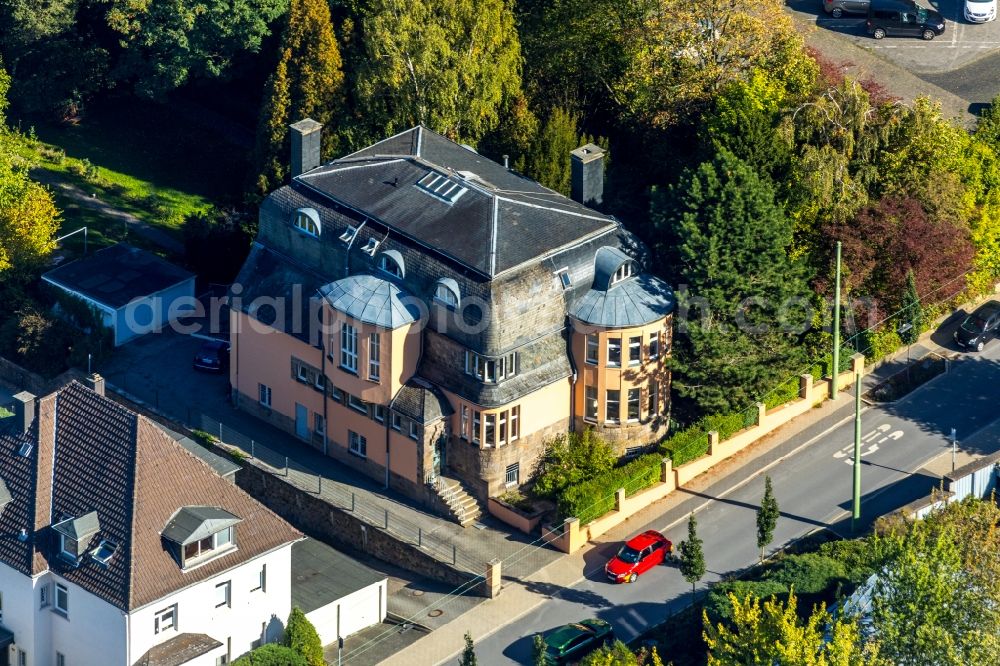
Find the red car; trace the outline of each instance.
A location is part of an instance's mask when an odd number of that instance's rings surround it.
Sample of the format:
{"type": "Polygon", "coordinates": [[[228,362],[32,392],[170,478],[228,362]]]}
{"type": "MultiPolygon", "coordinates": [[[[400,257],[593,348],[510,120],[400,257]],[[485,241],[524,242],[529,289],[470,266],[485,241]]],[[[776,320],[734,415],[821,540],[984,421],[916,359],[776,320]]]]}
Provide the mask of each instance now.
{"type": "Polygon", "coordinates": [[[613,582],[634,582],[640,574],[644,573],[654,566],[660,564],[671,555],[673,548],[672,543],[658,531],[650,530],[631,539],[620,549],[616,556],[609,561],[605,568],[608,578],[613,582]]]}

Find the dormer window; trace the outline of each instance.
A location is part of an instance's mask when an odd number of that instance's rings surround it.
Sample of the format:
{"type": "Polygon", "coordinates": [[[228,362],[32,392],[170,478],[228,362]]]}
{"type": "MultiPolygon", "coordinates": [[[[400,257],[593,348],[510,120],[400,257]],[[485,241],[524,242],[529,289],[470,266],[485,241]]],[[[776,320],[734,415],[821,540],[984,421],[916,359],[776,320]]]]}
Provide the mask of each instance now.
{"type": "Polygon", "coordinates": [[[436,283],[435,299],[439,302],[448,307],[454,309],[458,308],[460,301],[460,294],[458,285],[456,281],[450,278],[442,278],[436,283]]]}
{"type": "Polygon", "coordinates": [[[52,526],[53,530],[59,534],[60,542],[60,557],[74,565],[79,564],[80,557],[86,552],[93,538],[100,529],[97,513],[92,512],[75,518],[66,518],[52,526]]]}
{"type": "Polygon", "coordinates": [[[319,237],[321,233],[321,226],[318,213],[315,209],[309,208],[298,209],[295,213],[293,224],[296,229],[310,236],[319,237]]]}
{"type": "Polygon", "coordinates": [[[339,237],[340,240],[349,245],[352,242],[358,231],[356,227],[349,225],[345,230],[339,237]]]}
{"type": "Polygon", "coordinates": [[[171,517],[162,533],[163,538],[174,544],[182,569],[189,569],[232,551],[237,547],[235,526],[241,521],[238,517],[218,507],[193,506],[180,509],[171,517]]]}
{"type": "Polygon", "coordinates": [[[402,279],[405,275],[405,269],[402,257],[398,251],[392,250],[387,250],[379,256],[378,266],[380,270],[394,277],[402,279]]]}
{"type": "Polygon", "coordinates": [[[617,270],[612,277],[611,281],[611,285],[618,283],[632,276],[633,274],[633,266],[632,262],[624,262],[617,270]]]}
{"type": "Polygon", "coordinates": [[[378,247],[380,243],[376,238],[372,237],[367,241],[366,245],[362,247],[362,251],[370,256],[374,256],[375,252],[378,247]]]}

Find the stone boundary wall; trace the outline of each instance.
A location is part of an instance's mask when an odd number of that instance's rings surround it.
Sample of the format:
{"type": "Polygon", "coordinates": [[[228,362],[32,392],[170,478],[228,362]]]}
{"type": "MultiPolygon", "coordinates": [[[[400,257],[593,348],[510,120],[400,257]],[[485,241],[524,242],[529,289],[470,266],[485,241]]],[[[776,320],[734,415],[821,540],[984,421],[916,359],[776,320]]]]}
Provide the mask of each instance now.
{"type": "MultiPolygon", "coordinates": [[[[758,425],[740,431],[727,440],[720,442],[718,432],[708,432],[709,451],[706,455],[673,469],[669,459],[664,459],[660,483],[626,498],[624,488],[616,492],[616,509],[584,526],[575,518],[567,519],[562,530],[556,530],[544,537],[552,546],[566,553],[574,552],[591,540],[599,537],[650,505],[666,497],[675,490],[789,422],[823,402],[830,395],[830,380],[826,379],[814,382],[812,375],[804,374],[800,376],[800,398],[768,411],[763,403],[758,403],[758,425]]],[[[852,369],[839,375],[840,386],[845,389],[853,385],[857,376],[864,374],[864,355],[856,354],[852,356],[852,369]]]]}
{"type": "Polygon", "coordinates": [[[458,571],[427,554],[381,530],[374,528],[348,512],[340,509],[319,498],[297,488],[267,472],[251,465],[246,465],[236,473],[236,482],[238,486],[304,533],[337,547],[365,553],[413,572],[456,587],[476,581],[476,576],[458,571]]]}
{"type": "Polygon", "coordinates": [[[85,372],[72,368],[57,376],[48,380],[36,373],[30,371],[5,358],[0,357],[0,381],[20,391],[27,391],[39,397],[47,395],[74,379],[82,382],[85,377],[85,372]]]}

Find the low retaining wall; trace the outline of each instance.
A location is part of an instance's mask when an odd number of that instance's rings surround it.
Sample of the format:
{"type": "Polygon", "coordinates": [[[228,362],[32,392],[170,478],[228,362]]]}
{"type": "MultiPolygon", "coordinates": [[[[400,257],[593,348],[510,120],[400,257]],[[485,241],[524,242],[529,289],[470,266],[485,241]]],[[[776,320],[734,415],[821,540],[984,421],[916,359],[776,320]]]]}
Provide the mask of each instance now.
{"type": "Polygon", "coordinates": [[[5,358],[0,357],[0,380],[13,388],[23,391],[27,391],[37,396],[45,396],[62,387],[71,380],[83,381],[86,375],[82,371],[72,368],[51,379],[46,379],[40,375],[30,371],[5,358]]]}
{"type": "MultiPolygon", "coordinates": [[[[584,526],[575,518],[568,519],[560,530],[552,530],[550,536],[542,535],[551,546],[570,554],[588,542],[599,537],[653,503],[665,498],[672,492],[708,470],[823,402],[829,395],[831,381],[826,379],[815,382],[811,374],[802,374],[800,378],[800,398],[769,411],[763,403],[758,403],[758,425],[740,431],[721,443],[717,431],[708,433],[709,449],[706,455],[673,469],[668,458],[664,460],[660,483],[626,498],[624,488],[616,493],[616,509],[584,526]]],[[[852,358],[852,369],[839,375],[839,385],[845,389],[853,385],[857,377],[864,374],[864,356],[856,353],[852,358]]]]}
{"type": "Polygon", "coordinates": [[[391,535],[370,526],[358,518],[252,465],[245,465],[236,475],[237,485],[301,531],[326,543],[368,554],[416,573],[453,586],[462,586],[474,580],[472,575],[457,571],[411,545],[396,539],[391,535]]]}
{"type": "Polygon", "coordinates": [[[490,514],[507,524],[526,534],[533,533],[540,523],[542,514],[527,516],[513,509],[506,504],[497,500],[491,496],[488,500],[487,507],[490,514]]]}

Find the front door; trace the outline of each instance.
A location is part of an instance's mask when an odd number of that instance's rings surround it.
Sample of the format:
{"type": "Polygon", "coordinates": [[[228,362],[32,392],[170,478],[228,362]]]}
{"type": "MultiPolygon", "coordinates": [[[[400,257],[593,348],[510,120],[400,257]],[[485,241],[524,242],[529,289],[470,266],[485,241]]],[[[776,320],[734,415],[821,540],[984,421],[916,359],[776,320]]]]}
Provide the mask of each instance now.
{"type": "Polygon", "coordinates": [[[302,439],[309,439],[308,409],[304,406],[296,403],[296,417],[295,421],[296,435],[302,439]]]}

